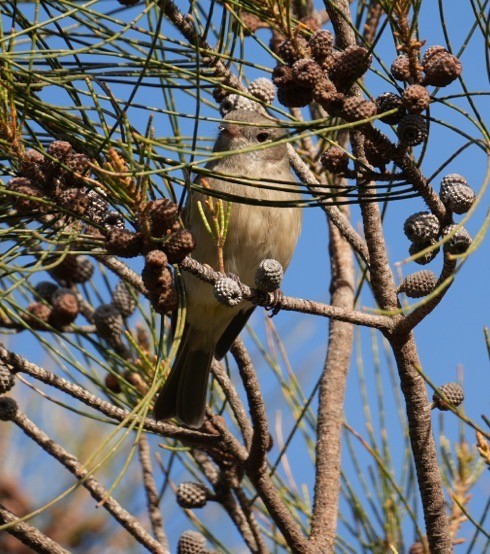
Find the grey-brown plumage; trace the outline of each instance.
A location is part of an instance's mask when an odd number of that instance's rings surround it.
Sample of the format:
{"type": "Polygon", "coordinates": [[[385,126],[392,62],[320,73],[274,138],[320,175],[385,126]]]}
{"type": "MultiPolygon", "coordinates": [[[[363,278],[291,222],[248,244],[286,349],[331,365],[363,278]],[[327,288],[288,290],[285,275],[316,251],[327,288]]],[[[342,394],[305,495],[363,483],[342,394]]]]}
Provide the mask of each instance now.
{"type": "MultiPolygon", "coordinates": [[[[252,313],[254,306],[245,300],[233,308],[222,305],[214,297],[212,287],[187,273],[183,274],[186,293],[187,315],[184,333],[173,367],[157,400],[154,411],[155,418],[161,420],[176,417],[181,423],[194,428],[200,427],[204,420],[209,372],[213,357],[220,359],[226,354],[252,313]]],[[[283,130],[272,126],[274,121],[254,111],[235,110],[225,117],[214,147],[215,152],[235,151],[270,143],[270,148],[233,154],[208,163],[207,168],[223,176],[209,177],[207,181],[212,189],[244,197],[267,201],[290,201],[297,198],[297,193],[277,189],[292,189],[295,180],[291,174],[286,144],[273,144],[283,136],[283,130]],[[227,181],[225,175],[253,179],[263,179],[260,183],[239,184],[227,181]]],[[[266,258],[276,259],[286,269],[293,254],[301,226],[301,212],[299,208],[263,206],[239,203],[235,201],[232,206],[228,233],[223,252],[225,271],[236,274],[245,285],[253,286],[255,272],[260,262],[266,258]]],[[[188,226],[196,238],[197,246],[192,255],[195,259],[216,269],[218,265],[216,244],[205,229],[196,203],[200,200],[204,208],[206,197],[200,193],[192,192],[187,206],[188,226]]]]}

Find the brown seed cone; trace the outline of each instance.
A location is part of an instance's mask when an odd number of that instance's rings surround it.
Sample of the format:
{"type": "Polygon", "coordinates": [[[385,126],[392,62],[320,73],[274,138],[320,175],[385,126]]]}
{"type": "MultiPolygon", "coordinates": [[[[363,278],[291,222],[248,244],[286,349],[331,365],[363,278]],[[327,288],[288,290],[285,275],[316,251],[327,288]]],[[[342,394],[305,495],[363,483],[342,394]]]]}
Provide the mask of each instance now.
{"type": "Polygon", "coordinates": [[[283,105],[287,107],[303,107],[308,105],[313,99],[311,88],[292,85],[289,85],[284,87],[279,87],[277,95],[278,101],[283,105]]]}
{"type": "Polygon", "coordinates": [[[167,295],[161,295],[158,300],[157,308],[155,308],[157,312],[163,314],[170,313],[177,309],[179,300],[177,289],[173,284],[167,295]]]}
{"type": "Polygon", "coordinates": [[[426,140],[428,136],[428,128],[426,120],[423,116],[416,114],[408,114],[401,119],[398,125],[397,132],[400,143],[409,146],[415,146],[420,144],[426,140]]]}
{"type": "Polygon", "coordinates": [[[88,176],[90,172],[88,172],[90,160],[85,154],[81,153],[71,152],[68,156],[65,163],[68,166],[70,170],[65,170],[62,174],[65,185],[69,187],[81,187],[85,184],[82,176],[88,176]]]}
{"type": "Polygon", "coordinates": [[[36,300],[41,299],[50,302],[53,295],[59,288],[57,284],[49,281],[41,281],[34,286],[34,296],[36,300]]]}
{"type": "Polygon", "coordinates": [[[52,306],[52,310],[49,319],[49,323],[54,327],[59,329],[72,323],[76,318],[79,312],[79,303],[75,294],[70,289],[59,289],[53,295],[51,300],[52,306]]]}
{"type": "Polygon", "coordinates": [[[192,509],[201,508],[205,506],[210,495],[210,491],[204,484],[197,482],[183,482],[178,485],[176,493],[176,499],[179,506],[185,509],[192,509]]]}
{"type": "Polygon", "coordinates": [[[170,313],[173,311],[172,305],[173,287],[166,289],[162,289],[159,293],[156,291],[149,295],[149,299],[152,306],[156,313],[163,315],[170,313]]]}
{"type": "Polygon", "coordinates": [[[417,84],[413,84],[408,86],[403,92],[401,97],[403,106],[405,107],[407,111],[414,114],[418,114],[425,110],[429,107],[431,99],[430,100],[430,95],[425,87],[417,84]]]}
{"type": "Polygon", "coordinates": [[[291,65],[298,60],[302,58],[308,57],[310,53],[310,48],[307,41],[302,36],[298,36],[291,41],[286,39],[279,47],[278,55],[283,59],[285,63],[291,65]]]}
{"type": "Polygon", "coordinates": [[[435,52],[433,54],[424,65],[425,77],[423,81],[423,85],[430,85],[439,87],[443,87],[448,85],[460,76],[462,72],[462,63],[454,56],[446,51],[441,51],[435,52]]]}
{"type": "Polygon", "coordinates": [[[322,165],[326,170],[336,174],[343,174],[347,172],[349,163],[349,157],[345,151],[339,147],[335,146],[331,146],[322,153],[320,160],[322,165]]]}
{"type": "Polygon", "coordinates": [[[69,155],[72,151],[72,147],[70,143],[66,141],[55,140],[48,146],[47,153],[52,157],[61,161],[66,161],[69,155]]]}
{"type": "Polygon", "coordinates": [[[87,257],[76,255],[68,254],[63,257],[59,263],[48,271],[48,272],[53,278],[70,283],[85,283],[92,277],[94,270],[94,266],[91,260],[87,257]]]}
{"type": "Polygon", "coordinates": [[[341,114],[344,119],[349,122],[353,122],[373,117],[376,113],[376,105],[370,101],[357,96],[352,96],[345,99],[342,106],[341,114]]]}
{"type": "Polygon", "coordinates": [[[326,111],[331,115],[338,115],[342,107],[345,98],[343,94],[338,92],[335,85],[325,76],[316,83],[313,89],[313,99],[326,111]]]}
{"type": "Polygon", "coordinates": [[[450,224],[442,229],[442,234],[443,238],[454,232],[454,233],[448,241],[444,243],[444,251],[450,254],[459,255],[466,252],[472,243],[472,238],[468,231],[464,227],[460,226],[458,229],[456,224],[450,224]]]}
{"type": "Polygon", "coordinates": [[[411,76],[410,74],[409,59],[405,54],[401,54],[394,60],[391,66],[391,73],[394,79],[401,81],[409,81],[411,76]]]}
{"type": "Polygon", "coordinates": [[[321,68],[313,59],[301,59],[294,63],[292,67],[294,83],[300,86],[312,86],[321,79],[323,78],[323,72],[321,68]]]}
{"type": "Polygon", "coordinates": [[[122,334],[124,326],[124,321],[122,316],[115,306],[111,304],[101,304],[94,312],[94,323],[99,337],[112,341],[113,339],[117,338],[122,334]]]}
{"type": "MultiPolygon", "coordinates": [[[[440,250],[440,247],[436,247],[431,250],[423,255],[414,260],[417,264],[421,265],[425,265],[431,262],[438,254],[440,250]]],[[[412,243],[409,249],[410,256],[413,256],[418,253],[435,244],[436,244],[436,240],[430,240],[425,242],[417,243],[412,243]]]]}
{"type": "Polygon", "coordinates": [[[289,65],[279,64],[273,69],[272,76],[272,82],[278,87],[283,87],[292,84],[294,79],[293,76],[293,70],[289,65]]]}
{"type": "Polygon", "coordinates": [[[179,539],[177,549],[177,554],[205,554],[206,540],[204,536],[200,533],[192,530],[188,530],[183,533],[179,539]]]}
{"type": "Polygon", "coordinates": [[[439,192],[440,198],[443,203],[448,209],[457,214],[462,214],[468,211],[476,200],[476,195],[473,189],[468,184],[465,178],[458,174],[449,174],[444,177],[441,182],[440,193],[439,192]]]}
{"type": "Polygon", "coordinates": [[[221,104],[221,103],[231,92],[227,90],[220,86],[218,86],[213,89],[212,93],[213,97],[217,104],[221,104]]]}
{"type": "Polygon", "coordinates": [[[437,277],[431,270],[421,270],[405,277],[398,289],[398,293],[404,292],[409,298],[418,298],[426,296],[433,291],[437,283],[437,277]]]}
{"type": "Polygon", "coordinates": [[[455,382],[451,382],[441,386],[438,390],[447,398],[447,401],[445,400],[435,392],[434,393],[432,398],[434,407],[442,411],[446,411],[449,410],[449,406],[457,407],[463,402],[464,398],[464,392],[460,384],[455,382]]]}
{"type": "Polygon", "coordinates": [[[193,235],[188,229],[183,229],[172,234],[166,242],[162,246],[162,248],[167,255],[169,263],[173,264],[181,262],[184,258],[194,250],[196,243],[193,235]]]}
{"type": "Polygon", "coordinates": [[[336,59],[329,73],[330,78],[336,86],[338,90],[343,92],[348,90],[352,86],[354,82],[365,74],[371,64],[372,58],[367,49],[360,46],[355,45],[347,47],[336,59]]]}
{"type": "Polygon", "coordinates": [[[19,171],[24,177],[28,177],[34,181],[42,184],[44,180],[44,175],[42,167],[45,162],[45,158],[43,154],[35,150],[31,149],[23,153],[19,162],[19,171]]]}
{"type": "Polygon", "coordinates": [[[408,217],[404,223],[404,233],[411,242],[418,243],[422,243],[438,239],[440,231],[440,225],[439,221],[435,215],[426,211],[421,212],[417,212],[408,217]]]}
{"type": "Polygon", "coordinates": [[[314,60],[321,65],[332,55],[334,39],[333,35],[327,30],[320,29],[315,32],[309,39],[309,45],[311,49],[311,53],[314,60]]]}
{"type": "Polygon", "coordinates": [[[260,77],[250,82],[247,88],[248,92],[253,96],[258,99],[267,104],[271,104],[275,98],[276,92],[276,88],[270,79],[260,77]]]}
{"type": "Polygon", "coordinates": [[[166,255],[163,251],[159,250],[152,250],[146,254],[145,259],[145,265],[152,268],[157,269],[165,268],[169,263],[166,255]]]}
{"type": "Polygon", "coordinates": [[[178,206],[167,198],[163,198],[148,202],[146,209],[146,213],[150,221],[150,231],[152,236],[157,238],[165,236],[167,230],[171,228],[178,218],[179,213],[178,210],[178,206]]]}
{"type": "Polygon", "coordinates": [[[90,201],[90,199],[87,195],[86,189],[80,188],[70,188],[62,191],[58,198],[58,200],[62,207],[77,215],[82,216],[86,214],[90,201]]]}
{"type": "Polygon", "coordinates": [[[15,399],[7,396],[0,396],[0,421],[10,421],[14,419],[18,411],[18,405],[15,399]]]}
{"type": "Polygon", "coordinates": [[[0,396],[11,390],[15,384],[15,379],[14,375],[9,368],[4,362],[0,362],[0,396]]]}
{"type": "Polygon", "coordinates": [[[145,264],[142,271],[142,280],[150,295],[157,299],[163,291],[170,289],[172,282],[172,272],[166,267],[159,267],[145,264]]]}
{"type": "Polygon", "coordinates": [[[402,101],[401,97],[393,93],[387,92],[380,95],[375,101],[377,109],[378,114],[397,108],[399,110],[392,114],[381,117],[380,120],[385,123],[392,125],[399,123],[400,119],[405,115],[405,111],[402,105],[402,101]]]}
{"type": "Polygon", "coordinates": [[[244,26],[244,31],[245,35],[249,35],[254,33],[260,28],[266,26],[257,15],[251,13],[243,10],[239,12],[239,16],[244,26]]]}
{"type": "Polygon", "coordinates": [[[139,255],[143,250],[143,241],[141,235],[138,233],[133,233],[124,229],[117,229],[117,228],[107,233],[105,245],[108,253],[114,255],[126,258],[131,258],[139,255]]]}
{"type": "Polygon", "coordinates": [[[48,206],[36,201],[36,198],[43,198],[44,195],[42,190],[29,179],[24,177],[15,177],[7,183],[6,188],[10,191],[28,196],[33,198],[28,198],[15,195],[10,195],[8,196],[13,206],[18,212],[21,215],[29,215],[37,213],[50,208],[48,206]]]}
{"type": "Polygon", "coordinates": [[[49,306],[41,302],[34,302],[29,305],[26,310],[27,313],[23,316],[24,321],[32,328],[36,330],[45,330],[52,310],[51,306],[49,306]]]}
{"type": "Polygon", "coordinates": [[[112,392],[116,394],[118,394],[122,392],[122,390],[119,379],[116,375],[109,373],[108,372],[105,376],[104,381],[106,387],[112,392]]]}
{"type": "Polygon", "coordinates": [[[134,312],[137,305],[137,299],[138,293],[134,291],[134,296],[130,293],[133,291],[132,287],[125,282],[121,280],[117,285],[112,293],[111,302],[119,311],[124,318],[129,318],[134,312]]]}
{"type": "Polygon", "coordinates": [[[423,58],[422,59],[422,66],[428,65],[434,56],[439,55],[442,53],[447,53],[447,49],[445,47],[438,45],[433,45],[429,47],[428,47],[424,54],[423,58]]]}
{"type": "Polygon", "coordinates": [[[388,149],[384,149],[377,145],[375,145],[370,141],[366,138],[364,146],[366,158],[367,160],[372,166],[384,169],[387,164],[391,162],[391,153],[388,149]]]}

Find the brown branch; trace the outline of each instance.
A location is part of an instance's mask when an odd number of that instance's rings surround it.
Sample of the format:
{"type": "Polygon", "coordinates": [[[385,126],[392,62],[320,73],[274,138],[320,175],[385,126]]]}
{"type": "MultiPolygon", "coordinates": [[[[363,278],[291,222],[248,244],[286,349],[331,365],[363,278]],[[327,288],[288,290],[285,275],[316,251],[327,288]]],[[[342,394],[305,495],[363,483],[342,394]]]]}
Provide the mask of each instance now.
{"type": "MultiPolygon", "coordinates": [[[[293,311],[326,317],[337,320],[380,329],[387,331],[391,330],[393,326],[393,318],[386,316],[369,314],[357,311],[324,304],[317,302],[284,296],[281,300],[281,309],[287,311],[293,311]]],[[[184,270],[194,275],[203,281],[212,284],[219,278],[223,276],[207,266],[203,265],[192,258],[187,257],[178,265],[184,270]]],[[[270,305],[271,300],[268,295],[265,295],[243,284],[241,284],[243,298],[257,305],[264,306],[270,305]]]]}
{"type": "MultiPolygon", "coordinates": [[[[314,498],[311,524],[310,543],[316,551],[327,553],[333,552],[336,534],[340,488],[341,452],[341,443],[344,399],[353,341],[353,325],[338,321],[330,321],[328,347],[324,370],[320,379],[315,466],[315,475],[314,498]]],[[[334,226],[330,224],[330,245],[332,278],[331,283],[332,294],[331,299],[333,305],[349,309],[354,303],[354,270],[352,253],[348,244],[334,226]]]]}
{"type": "Polygon", "coordinates": [[[247,520],[251,532],[254,538],[257,548],[257,554],[268,554],[270,551],[266,545],[262,536],[259,525],[258,525],[248,497],[246,496],[242,487],[237,487],[234,492],[239,504],[247,520]]]}
{"type": "Polygon", "coordinates": [[[76,457],[65,450],[42,431],[31,421],[27,417],[21,410],[17,409],[16,413],[11,419],[26,435],[32,439],[46,452],[53,457],[67,469],[91,495],[97,501],[113,516],[115,520],[149,551],[156,554],[163,554],[167,552],[164,547],[149,535],[136,518],[124,509],[118,502],[108,495],[108,491],[80,464],[76,457]]]}
{"type": "Polygon", "coordinates": [[[34,527],[22,521],[18,518],[2,505],[0,503],[0,525],[12,523],[13,525],[4,530],[13,536],[37,553],[42,554],[69,554],[69,551],[63,548],[57,543],[34,527]]]}
{"type": "MultiPolygon", "coordinates": [[[[424,408],[427,404],[427,394],[423,381],[415,369],[420,366],[414,340],[412,335],[396,333],[388,337],[394,353],[405,399],[411,444],[417,473],[419,491],[421,495],[427,534],[431,552],[437,554],[452,552],[451,536],[446,513],[441,476],[437,462],[437,454],[431,428],[430,416],[424,408]]],[[[374,204],[361,204],[365,235],[370,255],[370,273],[373,292],[378,303],[383,309],[395,309],[398,305],[394,280],[389,264],[378,206],[374,204]]],[[[394,160],[404,171],[406,177],[421,194],[433,213],[443,222],[447,216],[445,208],[440,200],[409,156],[399,150],[394,160]]],[[[338,0],[334,2],[326,2],[326,7],[334,27],[339,44],[343,49],[356,43],[351,22],[348,1],[338,0]]],[[[370,125],[366,125],[362,131],[357,130],[352,133],[352,141],[353,153],[365,163],[363,143],[366,136],[376,145],[377,141],[392,143],[370,125]]],[[[353,87],[352,94],[360,93],[359,88],[353,87]]]]}
{"type": "Polygon", "coordinates": [[[184,37],[188,40],[190,45],[194,47],[203,53],[202,63],[214,69],[215,75],[222,79],[223,83],[228,86],[235,89],[244,91],[245,87],[241,83],[229,70],[220,59],[218,53],[196,30],[192,22],[192,18],[190,15],[184,16],[179,10],[172,0],[161,0],[160,5],[166,17],[177,27],[184,37]]]}
{"type": "Polygon", "coordinates": [[[148,297],[148,293],[139,274],[130,269],[126,264],[114,256],[107,255],[106,253],[92,253],[101,263],[127,283],[142,294],[148,297]]]}
{"type": "Polygon", "coordinates": [[[222,365],[214,359],[211,368],[214,375],[217,381],[224,393],[231,407],[241,431],[246,448],[249,449],[252,437],[253,431],[251,426],[244,406],[231,380],[224,370],[222,365]]]}
{"type": "Polygon", "coordinates": [[[237,364],[247,397],[251,418],[253,431],[252,440],[249,449],[249,454],[247,462],[247,471],[266,471],[266,454],[270,447],[270,436],[267,417],[264,400],[261,392],[259,383],[250,357],[242,340],[237,338],[231,348],[231,352],[237,364]]]}
{"type": "Polygon", "coordinates": [[[421,365],[419,360],[413,335],[409,334],[403,338],[398,335],[394,337],[388,338],[393,349],[400,378],[402,392],[405,396],[406,408],[411,444],[416,470],[419,489],[421,496],[426,530],[431,554],[447,554],[453,552],[452,541],[447,514],[441,474],[437,459],[436,447],[432,433],[431,420],[431,413],[426,408],[429,402],[424,380],[417,370],[421,365]]]}
{"type": "Polygon", "coordinates": [[[331,192],[327,188],[321,185],[307,165],[302,160],[291,145],[288,145],[291,166],[300,180],[304,183],[317,199],[320,203],[320,207],[324,210],[328,217],[339,230],[352,247],[369,266],[369,254],[364,239],[355,231],[350,222],[341,211],[339,207],[326,200],[323,194],[331,192]]]}
{"type": "Polygon", "coordinates": [[[0,344],[0,360],[13,367],[13,371],[27,374],[36,379],[60,390],[109,417],[119,422],[126,421],[127,426],[136,421],[146,430],[164,436],[175,438],[193,443],[212,445],[220,441],[219,435],[213,435],[191,430],[157,421],[150,418],[142,419],[136,415],[131,413],[97,397],[85,389],[66,380],[30,362],[23,357],[6,349],[0,344]]]}
{"type": "Polygon", "coordinates": [[[296,554],[305,554],[309,552],[308,547],[308,543],[301,530],[285,505],[282,497],[276,485],[273,482],[268,471],[246,473],[261,499],[271,517],[283,536],[289,548],[296,554]]]}
{"type": "Polygon", "coordinates": [[[148,512],[151,525],[155,539],[160,543],[165,550],[169,551],[169,545],[167,537],[164,530],[162,514],[159,508],[159,494],[154,479],[151,461],[151,452],[146,435],[142,434],[138,442],[139,455],[142,471],[143,482],[147,500],[148,512]]]}

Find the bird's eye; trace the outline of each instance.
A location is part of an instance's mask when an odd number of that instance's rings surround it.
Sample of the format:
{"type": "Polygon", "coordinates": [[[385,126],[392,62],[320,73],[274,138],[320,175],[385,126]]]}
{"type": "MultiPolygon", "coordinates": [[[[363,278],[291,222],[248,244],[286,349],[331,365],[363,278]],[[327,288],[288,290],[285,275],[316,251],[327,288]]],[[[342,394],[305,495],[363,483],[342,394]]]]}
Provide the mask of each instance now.
{"type": "Polygon", "coordinates": [[[256,137],[258,142],[262,143],[266,141],[270,138],[270,134],[267,132],[261,132],[256,137]]]}

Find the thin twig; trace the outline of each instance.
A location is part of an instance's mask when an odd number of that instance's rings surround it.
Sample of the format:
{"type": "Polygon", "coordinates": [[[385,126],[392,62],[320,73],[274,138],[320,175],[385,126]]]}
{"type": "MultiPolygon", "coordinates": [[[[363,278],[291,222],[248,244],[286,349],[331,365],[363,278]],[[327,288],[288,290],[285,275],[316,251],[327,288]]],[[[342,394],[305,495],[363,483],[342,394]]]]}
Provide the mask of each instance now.
{"type": "Polygon", "coordinates": [[[244,406],[233,384],[220,363],[213,359],[213,361],[211,369],[217,381],[224,393],[226,398],[229,403],[237,421],[241,431],[246,448],[249,449],[252,438],[253,430],[249,420],[244,406]]]}
{"type": "Polygon", "coordinates": [[[155,539],[161,544],[163,548],[169,551],[169,543],[164,528],[162,515],[159,506],[159,495],[154,478],[151,461],[151,452],[146,435],[141,434],[138,442],[139,458],[141,464],[143,481],[144,487],[146,494],[149,518],[155,539]]]}
{"type": "Polygon", "coordinates": [[[320,202],[320,206],[325,212],[332,222],[339,230],[352,247],[369,266],[369,254],[364,240],[353,228],[350,222],[336,205],[332,204],[322,196],[326,193],[330,194],[330,191],[321,185],[307,165],[302,160],[291,145],[288,145],[288,150],[292,167],[298,177],[309,189],[320,202]]]}
{"type": "Polygon", "coordinates": [[[36,553],[43,554],[70,554],[70,552],[42,533],[34,527],[22,521],[18,521],[18,518],[3,506],[0,503],[0,525],[10,523],[14,524],[5,531],[14,536],[25,545],[33,549],[36,553]]]}
{"type": "MultiPolygon", "coordinates": [[[[294,311],[327,317],[338,320],[380,329],[388,331],[393,327],[393,319],[389,316],[369,314],[353,310],[346,309],[328,305],[313,301],[284,296],[281,300],[281,309],[287,311],[294,311]]],[[[222,275],[214,271],[208,266],[201,264],[192,258],[187,257],[179,264],[182,269],[194,275],[203,281],[213,285],[222,275]]],[[[271,303],[269,297],[243,284],[241,284],[243,298],[257,305],[263,306],[267,306],[271,303]]]]}
{"type": "Polygon", "coordinates": [[[82,486],[88,490],[92,497],[104,507],[114,518],[127,531],[150,552],[157,554],[166,554],[170,552],[149,535],[136,518],[128,512],[113,498],[108,495],[108,491],[86,470],[74,456],[65,450],[35,425],[22,411],[18,409],[12,421],[40,446],[46,452],[59,462],[79,481],[82,486]]]}
{"type": "Polygon", "coordinates": [[[264,400],[261,392],[259,383],[250,357],[242,340],[238,337],[234,342],[231,348],[231,352],[237,364],[244,386],[247,396],[248,404],[251,416],[253,432],[252,439],[249,449],[249,456],[247,462],[247,470],[259,472],[267,471],[266,466],[266,454],[270,447],[270,436],[264,400]]]}
{"type": "Polygon", "coordinates": [[[146,418],[142,422],[138,415],[133,414],[97,397],[85,389],[66,380],[30,362],[18,354],[9,351],[0,345],[0,358],[4,363],[9,364],[13,367],[14,372],[21,372],[60,390],[109,417],[119,422],[126,421],[128,425],[135,421],[142,423],[142,427],[146,430],[160,435],[179,439],[183,441],[188,441],[210,445],[219,443],[219,435],[206,434],[146,418]]]}

